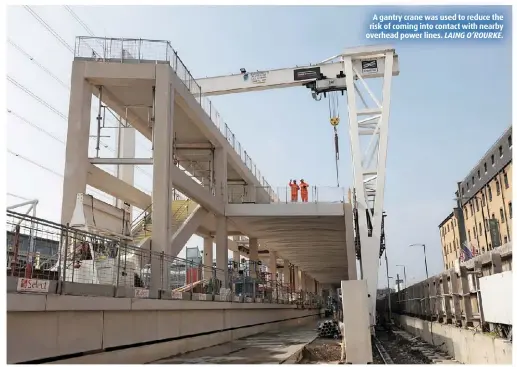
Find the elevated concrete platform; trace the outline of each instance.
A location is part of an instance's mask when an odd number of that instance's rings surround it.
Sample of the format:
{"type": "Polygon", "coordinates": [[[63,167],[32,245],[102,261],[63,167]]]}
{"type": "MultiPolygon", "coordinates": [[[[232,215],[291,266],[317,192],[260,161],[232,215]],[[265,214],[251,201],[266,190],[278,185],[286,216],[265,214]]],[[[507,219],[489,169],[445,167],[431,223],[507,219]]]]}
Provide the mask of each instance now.
{"type": "Polygon", "coordinates": [[[313,341],[318,335],[315,320],[310,320],[299,326],[282,328],[278,330],[262,333],[216,346],[199,350],[175,357],[162,359],[158,361],[152,362],[152,364],[271,364],[294,363],[299,357],[301,352],[305,346],[313,341]]]}
{"type": "Polygon", "coordinates": [[[280,257],[287,259],[301,268],[313,278],[323,283],[338,283],[342,280],[356,279],[355,251],[353,237],[352,209],[350,204],[338,203],[298,203],[296,204],[227,204],[226,209],[226,214],[233,223],[244,232],[253,237],[259,238],[261,244],[269,250],[276,251],[280,257]]]}
{"type": "Polygon", "coordinates": [[[118,364],[137,363],[146,363],[179,354],[228,342],[281,327],[297,325],[319,318],[319,309],[298,309],[293,305],[254,303],[205,302],[174,300],[136,299],[124,298],[17,294],[8,293],[7,301],[7,363],[31,362],[35,363],[52,362],[60,364],[76,363],[97,364],[114,363],[118,364]]]}

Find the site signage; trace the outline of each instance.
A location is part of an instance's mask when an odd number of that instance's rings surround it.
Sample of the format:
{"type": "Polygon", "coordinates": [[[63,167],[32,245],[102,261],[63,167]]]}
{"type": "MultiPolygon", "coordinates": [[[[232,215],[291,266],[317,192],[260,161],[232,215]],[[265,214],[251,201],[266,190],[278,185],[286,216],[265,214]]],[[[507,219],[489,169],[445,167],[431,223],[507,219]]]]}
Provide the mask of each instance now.
{"type": "Polygon", "coordinates": [[[377,73],[378,71],[378,65],[377,60],[365,60],[361,62],[362,64],[362,74],[368,74],[377,73]]]}
{"type": "Polygon", "coordinates": [[[267,78],[267,72],[251,72],[253,73],[249,73],[250,78],[252,83],[257,84],[265,83],[267,78]]]}
{"type": "Polygon", "coordinates": [[[17,289],[18,292],[22,292],[43,293],[48,293],[50,284],[49,280],[34,279],[22,278],[18,278],[17,289]]]}
{"type": "Polygon", "coordinates": [[[135,288],[134,291],[134,297],[137,298],[149,298],[149,289],[141,288],[135,288]]]}
{"type": "Polygon", "coordinates": [[[297,81],[316,79],[320,76],[321,72],[320,71],[320,67],[312,67],[314,68],[310,68],[296,69],[294,71],[294,80],[297,81]]]}
{"type": "Polygon", "coordinates": [[[181,292],[176,291],[172,291],[171,296],[172,299],[178,300],[182,300],[183,298],[183,293],[181,292]]]}

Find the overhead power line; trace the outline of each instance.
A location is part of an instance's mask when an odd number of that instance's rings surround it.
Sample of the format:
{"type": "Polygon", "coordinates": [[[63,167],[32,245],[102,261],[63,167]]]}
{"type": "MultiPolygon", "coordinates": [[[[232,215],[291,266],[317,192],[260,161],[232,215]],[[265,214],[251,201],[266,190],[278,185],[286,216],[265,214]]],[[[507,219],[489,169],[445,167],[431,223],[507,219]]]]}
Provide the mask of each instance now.
{"type": "MultiPolygon", "coordinates": [[[[62,140],[36,124],[28,120],[22,116],[13,111],[7,108],[7,112],[35,129],[50,137],[56,141],[64,145],[66,145],[65,141],[62,140]]],[[[142,191],[147,192],[148,190],[138,185],[134,185],[134,186],[142,191]]],[[[142,172],[150,177],[152,177],[148,172],[144,171],[142,171],[142,172]]],[[[109,146],[105,145],[106,148],[109,149],[109,146]]],[[[136,168],[140,168],[137,165],[136,168]]]]}
{"type": "Polygon", "coordinates": [[[57,115],[66,121],[67,119],[66,115],[65,115],[58,110],[47,102],[40,98],[27,88],[8,75],[7,76],[7,80],[30,96],[41,104],[48,108],[49,109],[57,115]]]}
{"type": "Polygon", "coordinates": [[[59,177],[63,178],[64,176],[61,174],[52,169],[47,167],[28,158],[18,153],[14,152],[9,149],[7,149],[8,153],[12,154],[14,156],[30,163],[36,166],[59,177]]]}
{"type": "Polygon", "coordinates": [[[70,87],[58,77],[54,74],[51,71],[41,64],[12,40],[8,38],[8,43],[31,61],[55,80],[62,86],[70,91],[70,87]]]}
{"type": "Polygon", "coordinates": [[[57,137],[46,130],[37,125],[33,123],[21,116],[9,109],[7,109],[7,112],[37,130],[48,136],[54,140],[60,143],[65,144],[65,141],[57,137]]]}
{"type": "Polygon", "coordinates": [[[64,39],[47,24],[30,6],[24,5],[24,7],[36,20],[52,34],[55,38],[73,54],[74,54],[74,48],[67,43],[64,39]]]}
{"type": "Polygon", "coordinates": [[[95,37],[96,37],[92,30],[88,27],[84,21],[69,7],[71,6],[64,5],[64,7],[77,22],[85,29],[90,36],[95,37]]]}

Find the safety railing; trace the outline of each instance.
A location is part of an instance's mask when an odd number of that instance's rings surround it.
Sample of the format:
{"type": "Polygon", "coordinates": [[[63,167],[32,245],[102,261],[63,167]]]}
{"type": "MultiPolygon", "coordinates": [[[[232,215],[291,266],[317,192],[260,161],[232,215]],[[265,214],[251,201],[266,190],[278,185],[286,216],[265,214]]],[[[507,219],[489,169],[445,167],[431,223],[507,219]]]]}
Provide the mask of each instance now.
{"type": "Polygon", "coordinates": [[[248,302],[263,302],[295,304],[301,307],[314,307],[323,300],[318,295],[296,291],[277,278],[272,280],[270,275],[260,270],[260,264],[252,261],[243,261],[238,264],[229,261],[227,268],[203,265],[198,261],[171,256],[129,245],[122,240],[102,237],[66,226],[16,213],[7,210],[7,292],[66,294],[70,295],[197,300],[204,301],[248,302]],[[159,292],[151,293],[153,286],[159,288],[159,292]],[[29,254],[31,240],[34,252],[29,254]]]}
{"type": "MultiPolygon", "coordinates": [[[[451,269],[418,283],[410,285],[398,292],[394,292],[377,300],[378,315],[387,316],[390,310],[394,314],[410,316],[466,328],[472,327],[481,332],[493,332],[505,338],[511,335],[512,324],[497,323],[485,318],[488,310],[484,309],[483,299],[488,296],[483,297],[481,283],[483,277],[505,274],[511,278],[512,262],[512,243],[508,243],[460,264],[459,267],[451,269]]],[[[512,291],[502,285],[493,295],[501,296],[497,293],[507,294],[512,291]]],[[[490,314],[493,318],[496,303],[490,302],[490,314]]]]}
{"type": "Polygon", "coordinates": [[[295,191],[290,187],[277,187],[273,189],[269,187],[242,185],[230,185],[227,190],[229,203],[269,203],[259,194],[264,191],[276,193],[275,200],[268,201],[274,203],[298,203],[311,202],[315,203],[319,202],[326,203],[341,203],[345,202],[345,188],[337,187],[313,186],[309,186],[306,191],[302,190],[295,191]]]}
{"type": "MultiPolygon", "coordinates": [[[[210,99],[203,95],[201,88],[171,45],[169,41],[157,40],[114,38],[105,38],[81,36],[76,38],[75,49],[75,57],[79,59],[95,60],[101,62],[140,63],[154,62],[159,63],[169,63],[179,78],[197,101],[246,166],[256,178],[261,186],[270,187],[269,183],[261,174],[256,165],[237,139],[235,135],[224,121],[213,105],[210,99]]],[[[277,197],[274,192],[270,192],[272,201],[276,201],[277,197]]]]}

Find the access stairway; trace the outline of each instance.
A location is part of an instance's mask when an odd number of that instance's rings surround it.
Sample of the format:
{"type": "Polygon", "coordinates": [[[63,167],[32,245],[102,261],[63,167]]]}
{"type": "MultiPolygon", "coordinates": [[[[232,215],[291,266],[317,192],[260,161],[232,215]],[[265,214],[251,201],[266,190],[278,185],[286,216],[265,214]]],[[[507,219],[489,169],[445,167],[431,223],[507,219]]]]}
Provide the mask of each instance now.
{"type": "MultiPolygon", "coordinates": [[[[132,227],[131,234],[133,238],[133,245],[140,247],[152,236],[152,207],[150,206],[138,217],[134,220],[132,227]]],[[[175,233],[195,210],[200,205],[190,199],[183,199],[179,200],[174,200],[172,204],[172,229],[175,233]]]]}

